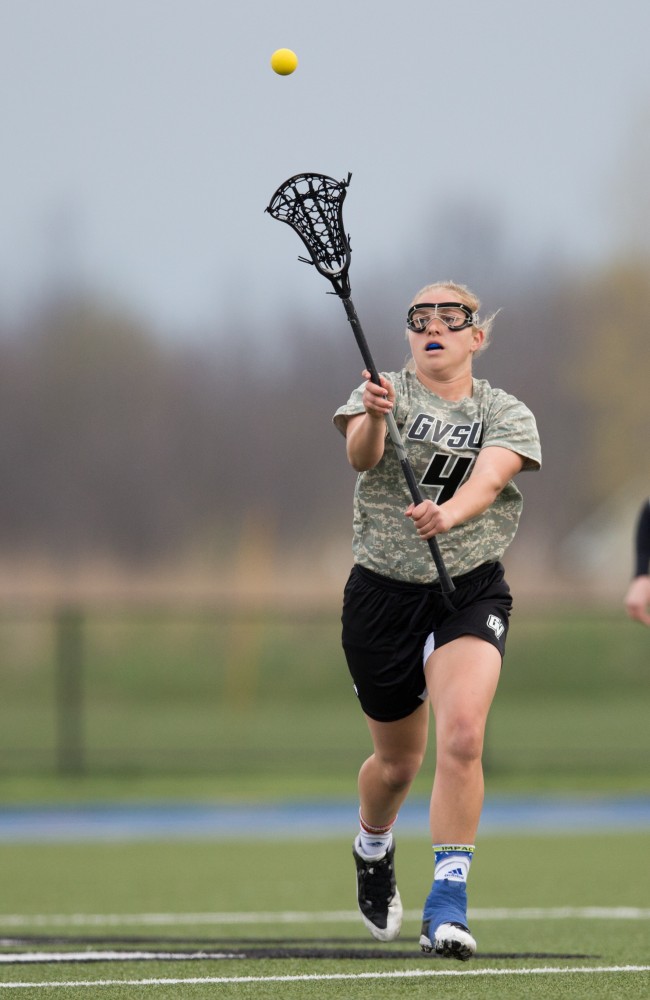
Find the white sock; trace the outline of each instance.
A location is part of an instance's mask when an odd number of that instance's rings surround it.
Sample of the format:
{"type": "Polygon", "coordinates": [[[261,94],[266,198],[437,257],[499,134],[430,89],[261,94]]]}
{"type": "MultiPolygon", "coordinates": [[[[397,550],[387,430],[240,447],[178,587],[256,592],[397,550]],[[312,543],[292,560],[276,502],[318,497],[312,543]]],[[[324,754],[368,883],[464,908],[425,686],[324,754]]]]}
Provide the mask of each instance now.
{"type": "Polygon", "coordinates": [[[445,880],[455,882],[466,882],[475,849],[474,845],[438,844],[433,846],[435,857],[435,865],[434,880],[445,880]]]}
{"type": "Polygon", "coordinates": [[[366,860],[377,860],[383,857],[392,845],[393,839],[392,830],[395,820],[384,827],[374,827],[365,822],[360,813],[360,828],[355,843],[356,851],[366,860]]]}

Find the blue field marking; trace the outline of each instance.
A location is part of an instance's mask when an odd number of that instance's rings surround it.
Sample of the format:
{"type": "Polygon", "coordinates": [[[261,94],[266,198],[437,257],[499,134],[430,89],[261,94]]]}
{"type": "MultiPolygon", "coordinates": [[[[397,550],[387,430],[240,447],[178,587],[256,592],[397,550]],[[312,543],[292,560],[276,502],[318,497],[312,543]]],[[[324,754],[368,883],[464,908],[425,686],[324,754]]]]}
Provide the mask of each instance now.
{"type": "MultiPolygon", "coordinates": [[[[258,830],[263,829],[265,838],[271,836],[300,838],[349,834],[357,826],[358,806],[354,799],[263,803],[196,804],[175,802],[154,804],[107,804],[0,807],[0,842],[40,842],[196,839],[258,837],[258,830]]],[[[583,834],[630,830],[650,830],[650,796],[539,796],[535,797],[496,796],[486,799],[481,825],[481,835],[525,831],[539,833],[572,832],[583,834]]],[[[407,802],[399,813],[400,834],[419,834],[428,829],[428,801],[419,797],[407,802]]]]}

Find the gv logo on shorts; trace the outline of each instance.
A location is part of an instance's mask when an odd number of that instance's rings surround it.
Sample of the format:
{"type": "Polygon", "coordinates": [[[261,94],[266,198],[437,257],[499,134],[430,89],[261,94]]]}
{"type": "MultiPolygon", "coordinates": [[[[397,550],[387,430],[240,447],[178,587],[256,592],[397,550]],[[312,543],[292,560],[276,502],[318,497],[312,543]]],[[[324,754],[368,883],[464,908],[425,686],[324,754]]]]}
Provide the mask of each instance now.
{"type": "Polygon", "coordinates": [[[505,626],[500,618],[492,614],[488,616],[486,624],[495,634],[499,638],[502,636],[505,630],[505,626]]]}

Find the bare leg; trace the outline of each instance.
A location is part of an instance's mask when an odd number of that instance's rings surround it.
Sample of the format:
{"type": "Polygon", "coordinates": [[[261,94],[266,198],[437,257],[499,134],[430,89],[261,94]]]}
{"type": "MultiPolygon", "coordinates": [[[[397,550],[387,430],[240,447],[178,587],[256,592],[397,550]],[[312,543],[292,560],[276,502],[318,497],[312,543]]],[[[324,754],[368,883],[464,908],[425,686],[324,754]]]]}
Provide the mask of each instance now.
{"type": "Polygon", "coordinates": [[[483,803],[484,790],[482,755],[486,721],[499,679],[501,658],[497,650],[487,642],[475,636],[463,636],[433,651],[425,667],[429,695],[436,722],[436,770],[431,800],[430,822],[433,843],[474,844],[483,803]]]}
{"type": "Polygon", "coordinates": [[[400,934],[403,913],[400,895],[396,884],[394,864],[395,845],[390,843],[390,829],[420,767],[426,747],[429,712],[429,705],[424,703],[406,719],[388,723],[377,722],[367,717],[367,721],[373,740],[374,752],[363,764],[359,773],[360,811],[364,821],[363,829],[376,828],[371,837],[372,850],[385,850],[382,855],[375,857],[363,854],[362,831],[353,849],[357,873],[357,900],[364,924],[375,938],[382,941],[392,941],[400,934]],[[375,841],[375,833],[382,838],[375,841]]]}
{"type": "Polygon", "coordinates": [[[429,706],[424,704],[406,718],[395,722],[378,722],[366,716],[369,729],[373,740],[374,752],[364,763],[360,769],[358,782],[361,814],[368,824],[379,827],[390,824],[395,818],[421,765],[426,749],[428,728],[429,706]]]}
{"type": "Polygon", "coordinates": [[[443,957],[467,960],[476,952],[476,943],[467,926],[467,902],[465,880],[471,854],[459,847],[474,845],[482,808],[484,788],[482,766],[482,754],[486,721],[499,678],[501,662],[500,654],[492,645],[479,637],[465,635],[435,650],[428,659],[425,669],[429,695],[436,722],[436,771],[432,791],[430,817],[433,845],[456,845],[460,864],[452,877],[445,873],[445,854],[435,856],[441,865],[440,874],[436,871],[432,888],[425,902],[420,946],[425,953],[433,951],[443,957]]]}

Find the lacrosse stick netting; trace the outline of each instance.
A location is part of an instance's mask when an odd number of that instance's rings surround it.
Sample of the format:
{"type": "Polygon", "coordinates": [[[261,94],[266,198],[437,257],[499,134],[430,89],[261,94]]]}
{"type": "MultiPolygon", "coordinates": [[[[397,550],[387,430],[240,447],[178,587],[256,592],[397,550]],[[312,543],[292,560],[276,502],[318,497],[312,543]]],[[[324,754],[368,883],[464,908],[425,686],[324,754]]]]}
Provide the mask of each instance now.
{"type": "Polygon", "coordinates": [[[350,287],[347,275],[350,263],[350,245],[344,231],[342,216],[342,207],[351,175],[340,182],[324,175],[303,173],[292,177],[278,188],[266,210],[273,217],[288,224],[301,238],[309,254],[310,259],[298,258],[316,266],[317,270],[331,281],[337,294],[343,298],[350,296],[350,287]]]}

